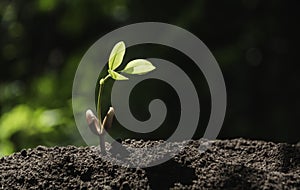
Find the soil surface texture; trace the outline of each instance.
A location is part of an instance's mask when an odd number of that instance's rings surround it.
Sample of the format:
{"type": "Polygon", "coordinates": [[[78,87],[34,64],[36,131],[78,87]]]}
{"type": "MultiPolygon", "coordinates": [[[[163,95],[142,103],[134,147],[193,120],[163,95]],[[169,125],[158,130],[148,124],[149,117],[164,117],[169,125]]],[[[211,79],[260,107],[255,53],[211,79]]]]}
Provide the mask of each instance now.
{"type": "Polygon", "coordinates": [[[130,148],[139,147],[139,148],[155,146],[164,142],[162,141],[131,140],[122,141],[122,151],[116,151],[114,145],[106,144],[108,152],[107,156],[100,156],[98,147],[76,147],[72,146],[62,147],[49,147],[39,146],[33,149],[29,149],[0,158],[0,189],[296,189],[300,189],[300,145],[294,145],[241,139],[208,141],[204,140],[197,140],[185,141],[186,145],[181,151],[166,162],[155,166],[144,168],[130,168],[125,165],[140,162],[138,158],[142,158],[146,165],[153,162],[174,146],[181,146],[183,142],[177,143],[169,143],[155,152],[146,155],[142,152],[132,152],[130,148]],[[109,160],[118,161],[118,157],[122,157],[128,162],[122,166],[112,164],[109,160]]]}

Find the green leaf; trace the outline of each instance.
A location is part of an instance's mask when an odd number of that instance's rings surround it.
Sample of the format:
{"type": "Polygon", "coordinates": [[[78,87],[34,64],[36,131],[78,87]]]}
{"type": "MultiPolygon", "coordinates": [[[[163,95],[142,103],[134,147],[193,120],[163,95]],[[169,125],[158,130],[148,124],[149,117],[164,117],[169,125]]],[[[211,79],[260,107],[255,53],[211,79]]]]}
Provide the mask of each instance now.
{"type": "Polygon", "coordinates": [[[125,48],[126,50],[125,43],[122,41],[121,41],[117,43],[113,48],[110,55],[109,60],[109,69],[111,70],[115,70],[122,62],[123,58],[125,54],[125,48]]]}
{"type": "Polygon", "coordinates": [[[130,61],[126,66],[121,72],[123,72],[129,74],[137,74],[142,75],[140,74],[145,74],[155,69],[156,67],[152,65],[152,63],[144,59],[135,59],[137,60],[130,61]]]}
{"type": "Polygon", "coordinates": [[[110,70],[108,70],[109,73],[112,78],[116,80],[128,80],[128,78],[114,71],[110,70]]]}

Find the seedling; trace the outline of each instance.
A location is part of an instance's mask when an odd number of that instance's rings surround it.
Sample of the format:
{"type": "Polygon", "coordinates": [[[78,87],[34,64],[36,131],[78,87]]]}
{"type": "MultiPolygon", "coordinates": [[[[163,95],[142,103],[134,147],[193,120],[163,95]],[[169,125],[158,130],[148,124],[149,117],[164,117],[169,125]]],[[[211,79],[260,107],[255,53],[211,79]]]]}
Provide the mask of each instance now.
{"type": "Polygon", "coordinates": [[[108,64],[108,73],[105,77],[100,79],[99,84],[99,89],[97,103],[97,118],[91,110],[86,110],[86,119],[90,129],[93,133],[99,136],[100,144],[100,150],[103,155],[106,155],[105,143],[104,139],[106,131],[111,128],[112,122],[114,115],[114,111],[113,107],[110,107],[106,115],[102,121],[101,112],[101,97],[104,85],[107,79],[111,78],[115,80],[130,80],[120,73],[143,75],[155,69],[155,66],[152,65],[152,63],[144,59],[136,59],[131,61],[126,65],[124,69],[120,71],[115,71],[121,64],[123,60],[125,53],[126,47],[124,42],[120,40],[113,48],[110,54],[108,64]]]}

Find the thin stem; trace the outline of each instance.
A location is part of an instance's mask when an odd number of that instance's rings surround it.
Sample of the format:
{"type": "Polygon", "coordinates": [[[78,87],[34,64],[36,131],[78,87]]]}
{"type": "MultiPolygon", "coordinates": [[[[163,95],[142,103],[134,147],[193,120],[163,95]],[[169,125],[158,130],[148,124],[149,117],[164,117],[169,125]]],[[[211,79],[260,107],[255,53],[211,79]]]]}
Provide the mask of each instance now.
{"type": "Polygon", "coordinates": [[[105,81],[110,77],[109,73],[106,77],[101,79],[99,83],[100,84],[99,89],[98,95],[97,106],[97,115],[99,120],[99,124],[100,128],[102,126],[102,122],[101,109],[101,97],[105,81]]]}
{"type": "Polygon", "coordinates": [[[105,82],[110,76],[110,74],[108,74],[104,79],[105,82]]]}
{"type": "Polygon", "coordinates": [[[107,75],[104,79],[102,78],[99,83],[100,83],[98,95],[97,106],[97,114],[99,122],[100,130],[99,138],[100,142],[100,150],[103,155],[106,155],[105,145],[104,136],[104,128],[103,130],[104,126],[102,124],[101,107],[101,97],[105,81],[111,76],[109,75],[107,75]]]}
{"type": "MultiPolygon", "coordinates": [[[[101,97],[104,84],[104,82],[102,83],[100,82],[98,97],[97,104],[97,116],[99,121],[99,125],[101,128],[102,124],[101,109],[101,97]]],[[[101,80],[103,80],[102,78],[101,80]]]]}
{"type": "Polygon", "coordinates": [[[104,134],[100,134],[99,136],[100,144],[100,152],[102,155],[106,155],[107,154],[106,151],[105,147],[104,134]]]}

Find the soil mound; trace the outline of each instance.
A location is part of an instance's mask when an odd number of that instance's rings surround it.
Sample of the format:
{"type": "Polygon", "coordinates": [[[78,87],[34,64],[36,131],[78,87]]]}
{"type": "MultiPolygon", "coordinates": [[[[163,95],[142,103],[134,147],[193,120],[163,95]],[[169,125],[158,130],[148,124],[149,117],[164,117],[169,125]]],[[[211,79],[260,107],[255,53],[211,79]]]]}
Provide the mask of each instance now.
{"type": "MultiPolygon", "coordinates": [[[[48,147],[39,146],[33,149],[23,150],[22,151],[0,159],[0,189],[59,189],[63,188],[78,189],[194,189],[300,189],[300,146],[295,145],[240,139],[232,140],[217,140],[213,141],[197,140],[185,142],[189,144],[181,151],[167,162],[156,166],[145,168],[131,168],[124,166],[114,165],[106,158],[117,159],[118,155],[114,155],[112,147],[107,143],[107,148],[112,150],[107,155],[105,159],[100,155],[97,147],[76,147],[72,146],[62,147],[48,147]],[[209,148],[204,152],[203,146],[209,148]]],[[[130,147],[144,147],[156,145],[163,141],[153,141],[131,140],[128,139],[122,142],[128,157],[128,162],[132,162],[135,156],[146,156],[136,152],[131,156],[130,147]]],[[[145,162],[151,161],[151,158],[156,159],[157,155],[162,155],[163,151],[167,151],[167,149],[163,148],[152,157],[148,157],[145,162]]],[[[180,143],[173,143],[179,146],[180,143]]]]}

